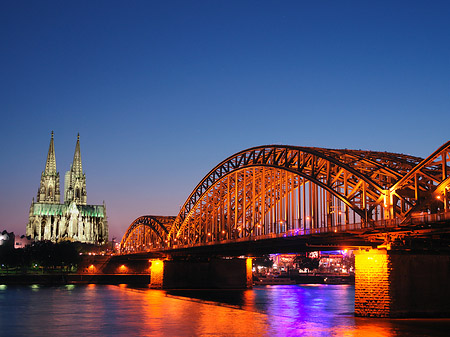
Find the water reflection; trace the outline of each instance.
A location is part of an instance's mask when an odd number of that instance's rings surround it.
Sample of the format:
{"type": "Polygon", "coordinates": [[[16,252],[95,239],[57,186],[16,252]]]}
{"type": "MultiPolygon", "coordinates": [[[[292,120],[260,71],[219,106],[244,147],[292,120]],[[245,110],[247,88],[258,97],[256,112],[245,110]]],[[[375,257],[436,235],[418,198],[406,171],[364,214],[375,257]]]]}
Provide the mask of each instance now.
{"type": "Polygon", "coordinates": [[[266,286],[244,291],[174,291],[168,292],[143,288],[130,288],[125,285],[115,286],[92,285],[86,286],[77,286],[71,285],[59,287],[0,287],[0,336],[46,336],[50,335],[79,336],[263,336],[446,336],[450,325],[450,320],[399,320],[354,318],[353,314],[354,287],[346,285],[292,286],[266,286]]]}
{"type": "MultiPolygon", "coordinates": [[[[170,335],[193,336],[213,335],[218,336],[236,336],[240,335],[257,336],[263,336],[266,332],[266,317],[258,313],[248,312],[225,306],[212,304],[212,302],[199,302],[192,298],[182,299],[178,297],[166,296],[165,292],[158,292],[152,291],[146,293],[145,298],[148,304],[145,311],[146,321],[147,328],[155,333],[163,335],[168,332],[170,335]]],[[[206,297],[210,298],[212,293],[202,292],[206,297]]]]}
{"type": "Polygon", "coordinates": [[[279,285],[258,287],[251,290],[243,291],[169,291],[166,295],[189,301],[193,301],[230,307],[248,312],[257,312],[263,314],[266,327],[265,335],[284,336],[367,336],[371,337],[380,336],[448,336],[450,325],[450,320],[428,319],[391,319],[355,318],[353,314],[354,310],[354,286],[348,285],[279,285]]]}

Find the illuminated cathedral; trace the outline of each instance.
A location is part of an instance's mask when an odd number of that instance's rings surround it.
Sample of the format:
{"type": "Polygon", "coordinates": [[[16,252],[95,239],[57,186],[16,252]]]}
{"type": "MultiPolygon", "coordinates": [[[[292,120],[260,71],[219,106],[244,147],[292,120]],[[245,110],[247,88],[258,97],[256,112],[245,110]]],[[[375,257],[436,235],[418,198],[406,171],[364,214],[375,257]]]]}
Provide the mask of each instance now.
{"type": "Polygon", "coordinates": [[[108,228],[105,202],[101,205],[87,205],[86,178],[82,168],[79,134],[78,135],[72,165],[65,175],[63,203],[60,202],[60,176],[56,169],[56,164],[53,133],[52,133],[45,168],[41,175],[40,186],[38,190],[36,202],[33,198],[29,214],[29,219],[26,230],[26,235],[38,240],[50,240],[54,242],[66,240],[98,244],[108,242],[108,228]]]}

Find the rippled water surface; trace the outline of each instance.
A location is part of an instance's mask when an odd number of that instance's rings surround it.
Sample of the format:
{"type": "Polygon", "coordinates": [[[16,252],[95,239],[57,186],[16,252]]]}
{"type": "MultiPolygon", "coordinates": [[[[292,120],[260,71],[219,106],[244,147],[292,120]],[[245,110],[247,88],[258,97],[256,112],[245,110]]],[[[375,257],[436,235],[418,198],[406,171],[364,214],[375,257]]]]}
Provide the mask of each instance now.
{"type": "Polygon", "coordinates": [[[448,336],[450,331],[450,319],[403,319],[399,320],[354,318],[354,287],[347,285],[287,285],[256,287],[252,290],[240,291],[164,291],[122,286],[102,285],[47,287],[33,286],[0,286],[0,336],[271,336],[448,336]]]}

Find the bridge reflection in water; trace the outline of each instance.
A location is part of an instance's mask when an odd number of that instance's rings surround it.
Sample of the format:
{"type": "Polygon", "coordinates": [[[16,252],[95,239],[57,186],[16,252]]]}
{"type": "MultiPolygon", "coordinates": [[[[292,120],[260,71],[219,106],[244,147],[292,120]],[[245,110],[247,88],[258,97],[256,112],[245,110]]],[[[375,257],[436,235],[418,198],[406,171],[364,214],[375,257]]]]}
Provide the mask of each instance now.
{"type": "MultiPolygon", "coordinates": [[[[166,257],[202,255],[213,256],[250,256],[264,253],[295,252],[325,248],[357,248],[366,247],[401,250],[447,246],[450,241],[448,237],[450,218],[450,142],[447,142],[425,159],[402,154],[356,150],[343,150],[275,145],[257,147],[242,151],[226,159],[210,171],[190,194],[177,216],[143,216],[136,219],[130,226],[122,239],[120,249],[122,254],[162,254],[166,257]]],[[[407,262],[389,255],[386,259],[386,268],[391,268],[392,261],[407,262]]],[[[445,257],[435,264],[443,267],[447,263],[445,257]]],[[[387,270],[382,272],[389,278],[391,273],[387,270]]],[[[373,268],[364,261],[366,270],[373,268]]],[[[414,272],[418,269],[412,267],[406,272],[414,272]]],[[[391,292],[389,287],[383,291],[391,292]]]]}
{"type": "Polygon", "coordinates": [[[239,291],[212,291],[169,292],[146,289],[136,289],[123,286],[100,285],[80,286],[71,285],[64,287],[0,287],[0,296],[5,299],[0,306],[0,324],[6,336],[212,336],[446,336],[450,325],[450,320],[435,319],[419,320],[366,319],[353,317],[353,287],[344,285],[298,286],[271,286],[239,291]]]}

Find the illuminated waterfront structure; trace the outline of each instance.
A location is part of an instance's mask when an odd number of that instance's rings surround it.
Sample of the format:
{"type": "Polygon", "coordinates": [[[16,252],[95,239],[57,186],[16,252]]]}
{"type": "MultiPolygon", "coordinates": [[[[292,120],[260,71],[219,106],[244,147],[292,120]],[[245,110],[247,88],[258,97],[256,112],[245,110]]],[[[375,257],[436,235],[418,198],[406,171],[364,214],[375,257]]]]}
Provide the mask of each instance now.
{"type": "Polygon", "coordinates": [[[251,257],[275,253],[294,253],[320,250],[355,249],[355,312],[356,316],[391,317],[450,315],[449,265],[450,229],[450,140],[424,159],[408,155],[384,152],[275,145],[261,146],[241,151],[221,162],[204,177],[188,197],[177,216],[142,216],[133,221],[121,240],[122,258],[149,259],[151,264],[151,286],[170,289],[213,287],[218,288],[246,287],[251,283],[251,257]]]}
{"type": "Polygon", "coordinates": [[[207,248],[212,245],[238,244],[244,242],[254,245],[265,240],[292,238],[308,238],[308,245],[319,233],[323,237],[317,242],[323,244],[325,237],[331,239],[325,244],[351,244],[352,239],[370,241],[382,240],[388,245],[395,244],[394,240],[411,232],[398,234],[407,225],[414,225],[414,230],[424,230],[422,225],[450,220],[450,142],[447,142],[425,159],[408,155],[392,153],[342,149],[328,149],[277,145],[261,146],[242,151],[222,161],[205,176],[189,196],[176,217],[141,216],[132,223],[122,239],[121,248],[122,253],[134,253],[158,250],[189,249],[194,246],[207,248]]]}
{"type": "Polygon", "coordinates": [[[73,161],[70,170],[65,174],[64,195],[64,203],[60,204],[60,176],[56,169],[56,164],[53,134],[52,132],[45,168],[41,175],[41,179],[36,202],[34,198],[30,207],[29,218],[25,234],[36,240],[50,240],[54,242],[62,240],[68,240],[89,243],[103,243],[108,241],[108,228],[105,205],[87,205],[86,178],[82,168],[79,134],[77,139],[73,161]]]}

